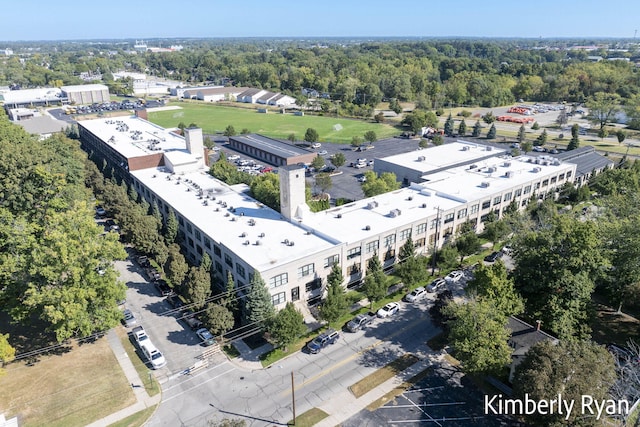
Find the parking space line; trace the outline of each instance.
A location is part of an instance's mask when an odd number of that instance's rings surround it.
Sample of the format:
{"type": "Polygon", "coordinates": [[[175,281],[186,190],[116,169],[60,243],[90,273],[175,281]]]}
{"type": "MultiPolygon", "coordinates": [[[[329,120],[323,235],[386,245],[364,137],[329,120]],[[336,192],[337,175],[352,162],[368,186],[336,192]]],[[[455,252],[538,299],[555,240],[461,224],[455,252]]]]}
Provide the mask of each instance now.
{"type": "Polygon", "coordinates": [[[414,402],[409,398],[405,396],[402,396],[408,401],[416,408],[419,410],[430,419],[429,421],[434,423],[439,426],[442,427],[442,425],[432,417],[426,411],[422,409],[414,402]]]}
{"type": "Polygon", "coordinates": [[[442,406],[463,405],[467,403],[465,402],[453,402],[449,403],[443,403],[423,404],[403,405],[385,406],[379,407],[382,409],[405,408],[408,407],[429,407],[442,406]]]}
{"type": "Polygon", "coordinates": [[[389,420],[387,424],[406,423],[421,423],[430,422],[435,423],[441,426],[440,421],[458,421],[477,420],[485,417],[462,417],[444,418],[444,417],[437,420],[432,418],[429,420],[418,419],[416,420],[389,420]]]}
{"type": "Polygon", "coordinates": [[[435,390],[442,389],[446,388],[443,386],[435,386],[437,387],[432,387],[416,389],[409,389],[405,391],[405,393],[410,392],[416,392],[430,390],[435,390]]]}

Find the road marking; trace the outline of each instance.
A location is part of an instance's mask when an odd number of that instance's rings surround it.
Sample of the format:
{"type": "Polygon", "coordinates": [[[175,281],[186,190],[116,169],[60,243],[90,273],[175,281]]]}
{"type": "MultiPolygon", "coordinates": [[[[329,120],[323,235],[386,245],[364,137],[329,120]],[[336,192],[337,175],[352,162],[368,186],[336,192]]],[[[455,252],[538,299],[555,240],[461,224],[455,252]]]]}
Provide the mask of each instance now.
{"type": "Polygon", "coordinates": [[[396,408],[417,407],[425,407],[440,406],[459,405],[463,405],[467,403],[465,402],[453,402],[451,403],[443,403],[423,404],[401,405],[387,406],[383,406],[379,408],[382,409],[392,409],[396,408]]]}
{"type": "Polygon", "coordinates": [[[218,375],[191,387],[176,394],[172,396],[162,400],[162,402],[166,402],[193,390],[203,385],[224,375],[235,370],[235,368],[232,368],[218,375]]]}
{"type": "MultiPolygon", "coordinates": [[[[336,369],[351,361],[364,353],[373,349],[379,345],[386,342],[390,339],[401,333],[405,332],[407,328],[410,328],[424,321],[425,316],[422,316],[415,320],[403,328],[397,330],[393,333],[377,341],[371,345],[344,359],[328,368],[324,369],[319,373],[312,377],[295,386],[297,390],[311,383],[316,381],[336,369]]],[[[291,394],[291,390],[288,389],[281,392],[280,396],[286,396],[291,394]]]]}
{"type": "Polygon", "coordinates": [[[438,421],[452,421],[473,420],[477,420],[485,417],[463,417],[447,418],[443,417],[443,418],[427,420],[422,419],[412,420],[392,420],[388,421],[388,424],[405,423],[430,423],[432,422],[441,425],[438,421]]]}
{"type": "Polygon", "coordinates": [[[410,405],[416,408],[421,411],[424,415],[425,415],[430,419],[427,421],[431,421],[433,422],[439,426],[442,427],[442,425],[432,417],[426,411],[422,409],[414,402],[410,399],[407,397],[405,396],[403,397],[413,405],[410,405]]]}
{"type": "MultiPolygon", "coordinates": [[[[202,375],[204,375],[216,369],[225,365],[229,364],[231,363],[227,360],[217,365],[211,365],[211,369],[202,371],[197,374],[193,375],[189,375],[182,381],[176,384],[171,386],[164,389],[162,389],[166,392],[170,391],[170,390],[202,375]]],[[[185,372],[189,369],[186,369],[178,372],[172,375],[169,379],[173,379],[186,376],[185,372]]]]}

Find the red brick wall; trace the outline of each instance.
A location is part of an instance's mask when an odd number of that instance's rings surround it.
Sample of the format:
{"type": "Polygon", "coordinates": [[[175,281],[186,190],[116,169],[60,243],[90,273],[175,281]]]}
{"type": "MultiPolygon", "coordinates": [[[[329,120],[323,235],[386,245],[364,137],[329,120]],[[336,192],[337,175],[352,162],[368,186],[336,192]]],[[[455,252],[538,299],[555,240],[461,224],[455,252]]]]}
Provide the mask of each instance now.
{"type": "Polygon", "coordinates": [[[129,158],[128,162],[129,166],[129,171],[133,171],[143,169],[154,167],[163,166],[164,164],[163,157],[163,153],[156,153],[148,155],[139,157],[129,158]]]}

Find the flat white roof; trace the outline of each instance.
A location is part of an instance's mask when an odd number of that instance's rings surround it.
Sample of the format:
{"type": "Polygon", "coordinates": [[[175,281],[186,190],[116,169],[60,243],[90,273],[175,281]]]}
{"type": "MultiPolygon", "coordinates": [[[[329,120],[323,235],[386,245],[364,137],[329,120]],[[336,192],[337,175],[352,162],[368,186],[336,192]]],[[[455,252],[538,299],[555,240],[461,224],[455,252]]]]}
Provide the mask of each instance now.
{"type": "MultiPolygon", "coordinates": [[[[301,227],[282,219],[281,214],[263,205],[248,195],[248,188],[244,185],[228,186],[209,175],[205,169],[195,172],[173,175],[161,167],[134,171],[130,173],[171,206],[175,211],[216,242],[220,243],[258,271],[264,271],[287,264],[294,260],[304,258],[333,247],[338,243],[309,232],[301,227]],[[294,242],[288,246],[285,241],[294,242]],[[200,188],[202,195],[198,195],[200,188]]],[[[203,248],[205,244],[199,243],[203,248]]]]}
{"type": "Polygon", "coordinates": [[[461,205],[459,201],[437,195],[433,192],[427,191],[419,183],[412,186],[358,201],[352,203],[316,213],[308,213],[304,215],[302,224],[313,229],[318,233],[349,245],[370,239],[389,231],[404,227],[417,222],[427,222],[427,218],[436,218],[438,208],[442,211],[447,211],[461,205]]]}
{"type": "Polygon", "coordinates": [[[100,138],[127,159],[162,152],[180,151],[187,154],[186,143],[183,137],[145,120],[132,116],[122,117],[81,121],[77,123],[100,138]]]}
{"type": "Polygon", "coordinates": [[[463,163],[472,162],[484,158],[501,155],[506,151],[491,146],[458,140],[458,141],[426,149],[413,151],[382,158],[381,160],[424,173],[436,171],[440,169],[447,168],[463,163]]]}
{"type": "Polygon", "coordinates": [[[422,185],[426,188],[443,195],[458,199],[463,202],[469,202],[481,199],[506,190],[523,186],[532,181],[537,181],[546,176],[555,176],[569,170],[575,171],[575,165],[561,162],[557,159],[550,156],[520,156],[515,158],[506,155],[485,160],[475,165],[461,166],[424,176],[422,185]]]}
{"type": "Polygon", "coordinates": [[[65,92],[74,92],[93,91],[97,91],[108,90],[108,86],[101,84],[87,84],[85,85],[76,85],[62,86],[61,89],[65,92]]]}
{"type": "Polygon", "coordinates": [[[6,103],[40,102],[47,101],[58,101],[62,96],[62,91],[58,88],[38,88],[34,89],[13,90],[1,93],[0,101],[3,98],[6,103]]]}

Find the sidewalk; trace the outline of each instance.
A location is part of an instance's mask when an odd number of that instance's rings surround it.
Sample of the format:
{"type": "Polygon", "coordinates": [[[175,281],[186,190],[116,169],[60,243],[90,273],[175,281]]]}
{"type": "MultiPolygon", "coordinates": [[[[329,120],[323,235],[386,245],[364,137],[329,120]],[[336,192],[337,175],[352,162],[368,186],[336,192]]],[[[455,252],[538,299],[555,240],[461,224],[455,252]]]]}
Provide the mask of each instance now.
{"type": "Polygon", "coordinates": [[[152,397],[149,396],[139,376],[127,354],[115,330],[111,329],[107,335],[107,339],[113,352],[117,359],[128,381],[131,385],[136,399],[136,403],[90,424],[88,427],[105,427],[147,408],[155,406],[161,401],[162,393],[159,393],[152,397]]]}
{"type": "Polygon", "coordinates": [[[260,359],[261,355],[272,350],[273,346],[268,343],[252,350],[242,339],[235,341],[232,344],[240,354],[238,357],[229,359],[232,364],[253,371],[263,369],[260,359]]]}

